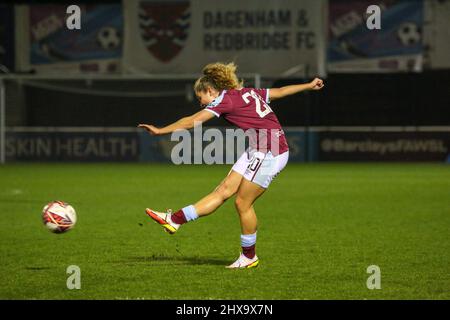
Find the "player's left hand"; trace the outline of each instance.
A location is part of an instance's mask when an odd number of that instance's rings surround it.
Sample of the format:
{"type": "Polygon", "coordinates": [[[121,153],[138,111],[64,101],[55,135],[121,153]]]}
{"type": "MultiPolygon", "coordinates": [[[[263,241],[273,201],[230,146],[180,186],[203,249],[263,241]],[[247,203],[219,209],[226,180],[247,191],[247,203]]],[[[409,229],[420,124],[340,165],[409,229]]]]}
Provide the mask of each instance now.
{"type": "Polygon", "coordinates": [[[138,126],[139,128],[143,128],[147,131],[152,135],[160,135],[160,129],[152,125],[143,124],[139,124],[138,126]]]}
{"type": "Polygon", "coordinates": [[[322,79],[318,78],[315,78],[314,80],[310,82],[311,88],[313,90],[319,90],[323,88],[324,87],[324,83],[322,79]]]}

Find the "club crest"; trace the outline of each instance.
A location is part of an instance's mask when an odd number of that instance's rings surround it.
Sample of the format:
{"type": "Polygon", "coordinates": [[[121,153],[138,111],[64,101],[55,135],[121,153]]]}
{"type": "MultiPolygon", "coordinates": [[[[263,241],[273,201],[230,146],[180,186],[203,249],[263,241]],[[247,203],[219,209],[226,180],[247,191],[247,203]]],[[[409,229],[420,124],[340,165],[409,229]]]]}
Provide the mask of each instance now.
{"type": "Polygon", "coordinates": [[[159,60],[166,63],[170,61],[182,51],[188,37],[188,30],[190,26],[190,20],[191,14],[189,1],[142,1],[139,5],[139,23],[141,36],[148,51],[159,60]]]}

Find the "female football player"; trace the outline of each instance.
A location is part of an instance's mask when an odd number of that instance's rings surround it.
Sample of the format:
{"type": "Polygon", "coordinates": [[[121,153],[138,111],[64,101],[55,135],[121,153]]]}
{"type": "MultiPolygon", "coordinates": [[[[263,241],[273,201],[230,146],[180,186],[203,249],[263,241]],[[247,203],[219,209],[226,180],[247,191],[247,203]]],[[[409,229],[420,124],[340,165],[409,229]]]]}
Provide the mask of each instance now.
{"type": "Polygon", "coordinates": [[[143,128],[153,135],[169,134],[178,129],[189,129],[215,117],[222,117],[230,123],[244,130],[252,130],[257,133],[250,140],[250,146],[239,158],[223,181],[210,193],[195,203],[187,206],[175,212],[160,212],[147,208],[146,213],[169,233],[174,234],[183,224],[211,214],[223,204],[226,200],[236,194],[235,206],[239,216],[241,228],[241,242],[242,252],[237,260],[227,268],[250,268],[258,265],[259,261],[255,251],[257,228],[257,219],[253,205],[256,199],[262,195],[276,175],[285,167],[288,161],[289,151],[285,136],[277,117],[269,106],[269,102],[281,98],[307,90],[321,90],[324,86],[323,80],[317,78],[309,83],[285,86],[280,88],[262,89],[244,88],[236,75],[236,64],[212,63],[203,68],[203,75],[194,83],[194,91],[203,109],[195,114],[183,118],[167,126],[161,128],[148,124],[139,124],[138,127],[143,128]]]}

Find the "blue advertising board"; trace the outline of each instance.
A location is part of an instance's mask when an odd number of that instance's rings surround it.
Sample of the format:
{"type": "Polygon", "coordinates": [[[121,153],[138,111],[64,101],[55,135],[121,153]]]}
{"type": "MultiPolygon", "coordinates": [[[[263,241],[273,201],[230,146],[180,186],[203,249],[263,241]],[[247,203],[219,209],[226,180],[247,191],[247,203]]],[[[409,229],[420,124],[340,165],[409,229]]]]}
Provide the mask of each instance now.
{"type": "Polygon", "coordinates": [[[77,30],[71,30],[66,27],[67,7],[64,5],[30,5],[30,29],[31,41],[30,60],[31,64],[46,64],[54,62],[75,62],[88,60],[120,58],[122,53],[123,17],[121,4],[105,4],[101,5],[87,5],[81,6],[81,29],[77,30]]]}
{"type": "Polygon", "coordinates": [[[73,161],[80,162],[103,161],[138,161],[140,149],[139,148],[138,135],[133,132],[8,132],[6,136],[6,160],[9,161],[73,161]]]}
{"type": "Polygon", "coordinates": [[[333,72],[382,71],[420,71],[422,67],[424,12],[424,0],[351,0],[347,1],[329,0],[329,14],[328,47],[327,51],[328,61],[328,69],[333,72]],[[367,26],[368,17],[367,8],[375,4],[380,10],[380,29],[372,29],[367,26]]]}

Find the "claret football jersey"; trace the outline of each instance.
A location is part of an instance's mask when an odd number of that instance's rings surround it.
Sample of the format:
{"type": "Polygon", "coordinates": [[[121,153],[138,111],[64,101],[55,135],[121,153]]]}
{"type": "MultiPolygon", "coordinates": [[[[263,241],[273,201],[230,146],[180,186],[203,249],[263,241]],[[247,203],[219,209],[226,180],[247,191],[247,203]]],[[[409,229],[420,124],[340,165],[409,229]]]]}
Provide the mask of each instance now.
{"type": "Polygon", "coordinates": [[[288,145],[282,128],[275,114],[269,106],[270,96],[270,89],[243,88],[239,89],[223,90],[218,97],[204,108],[218,117],[222,117],[228,122],[240,128],[246,132],[250,132],[249,139],[250,146],[265,153],[269,151],[276,156],[288,151],[288,145]]]}

